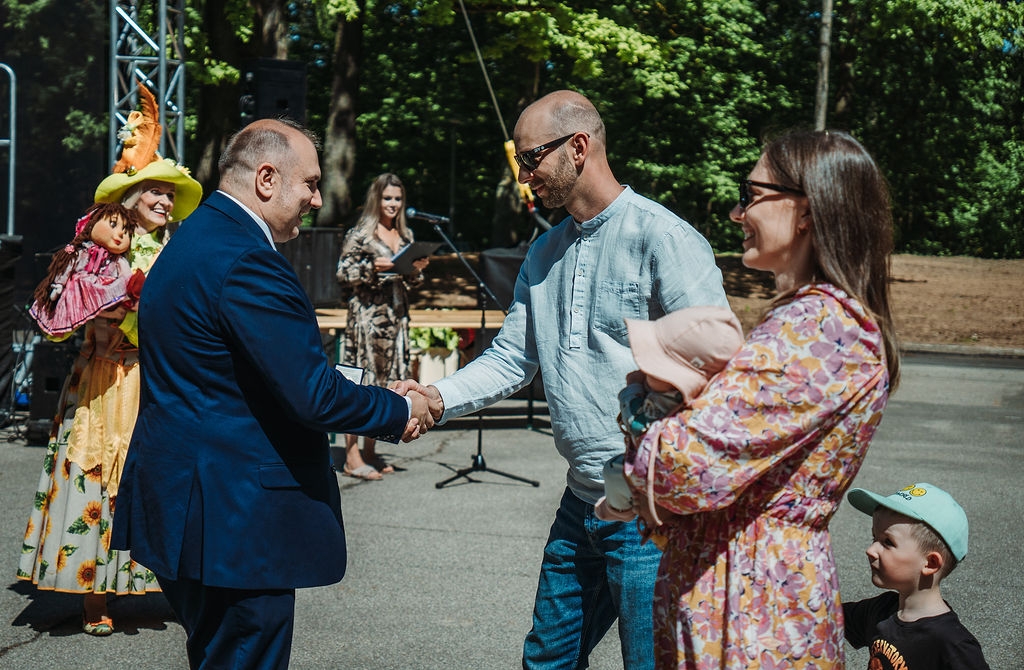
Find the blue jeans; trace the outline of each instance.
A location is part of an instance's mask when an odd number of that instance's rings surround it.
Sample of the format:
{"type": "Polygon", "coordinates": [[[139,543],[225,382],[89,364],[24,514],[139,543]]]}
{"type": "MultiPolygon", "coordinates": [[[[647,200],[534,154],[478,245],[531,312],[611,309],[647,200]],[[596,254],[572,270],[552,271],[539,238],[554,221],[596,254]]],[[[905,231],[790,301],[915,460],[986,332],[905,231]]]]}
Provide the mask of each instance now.
{"type": "Polygon", "coordinates": [[[653,591],[661,553],[650,541],[643,544],[635,522],[603,522],[594,515],[594,506],[581,501],[567,488],[559,505],[546,545],[535,603],[532,629],[524,642],[523,667],[528,670],[574,670],[588,667],[590,654],[617,618],[625,670],[648,670],[654,667],[653,638],[653,591]]]}

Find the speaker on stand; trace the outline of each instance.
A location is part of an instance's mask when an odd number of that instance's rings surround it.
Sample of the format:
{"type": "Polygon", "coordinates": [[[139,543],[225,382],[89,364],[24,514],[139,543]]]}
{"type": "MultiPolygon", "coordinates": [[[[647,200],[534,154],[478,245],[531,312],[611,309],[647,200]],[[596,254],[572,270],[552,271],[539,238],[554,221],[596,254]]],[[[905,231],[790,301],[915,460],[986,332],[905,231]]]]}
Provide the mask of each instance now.
{"type": "Polygon", "coordinates": [[[58,404],[63,385],[71,370],[78,352],[79,343],[76,337],[64,342],[53,342],[45,339],[36,342],[33,348],[32,365],[32,379],[28,421],[26,427],[26,438],[29,444],[46,444],[58,409],[58,404]]]}
{"type": "Polygon", "coordinates": [[[241,77],[243,88],[239,101],[240,122],[243,127],[258,119],[288,117],[305,124],[307,83],[306,65],[302,62],[264,58],[249,61],[245,64],[241,77]]]}
{"type": "Polygon", "coordinates": [[[3,400],[0,420],[0,424],[7,426],[12,420],[14,391],[13,384],[16,360],[13,338],[16,318],[14,307],[15,277],[15,268],[22,255],[23,240],[22,236],[0,235],[0,388],[2,392],[0,396],[3,400]]]}
{"type": "MultiPolygon", "coordinates": [[[[481,271],[482,278],[493,288],[495,297],[501,302],[500,307],[507,309],[513,301],[515,286],[520,268],[529,249],[529,242],[523,242],[515,247],[486,249],[480,253],[481,271]]],[[[526,399],[528,403],[528,412],[527,423],[529,428],[533,428],[533,405],[535,397],[545,401],[542,373],[538,370],[533,380],[525,387],[509,397],[516,399],[526,399]]],[[[481,331],[476,339],[477,355],[489,347],[498,329],[494,329],[486,332],[481,331]]]]}

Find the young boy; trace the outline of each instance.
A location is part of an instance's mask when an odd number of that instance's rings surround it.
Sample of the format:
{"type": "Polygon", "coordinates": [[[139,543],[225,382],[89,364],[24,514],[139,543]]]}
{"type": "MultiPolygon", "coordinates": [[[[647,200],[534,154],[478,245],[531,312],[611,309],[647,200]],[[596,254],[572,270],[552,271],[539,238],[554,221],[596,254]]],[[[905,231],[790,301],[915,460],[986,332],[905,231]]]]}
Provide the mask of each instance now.
{"type": "Polygon", "coordinates": [[[968,522],[965,512],[949,494],[931,484],[920,483],[908,486],[886,497],[858,488],[851,490],[847,498],[855,508],[872,516],[872,543],[867,550],[874,585],[891,590],[877,597],[843,605],[846,639],[855,649],[870,645],[870,669],[905,668],[909,670],[988,669],[977,639],[966,629],[940,593],[940,583],[967,554],[968,522]]]}

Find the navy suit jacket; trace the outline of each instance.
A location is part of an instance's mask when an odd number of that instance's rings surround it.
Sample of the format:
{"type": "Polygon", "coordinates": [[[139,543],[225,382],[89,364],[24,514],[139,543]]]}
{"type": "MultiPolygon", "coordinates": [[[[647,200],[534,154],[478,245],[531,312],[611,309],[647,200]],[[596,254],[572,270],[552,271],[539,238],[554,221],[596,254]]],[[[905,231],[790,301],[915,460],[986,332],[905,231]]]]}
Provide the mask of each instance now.
{"type": "Polygon", "coordinates": [[[276,250],[249,214],[219,191],[193,213],[162,250],[146,280],[140,306],[141,403],[117,496],[111,547],[131,550],[132,558],[165,579],[196,579],[209,586],[251,589],[285,589],[333,583],[343,578],[346,554],[339,490],[326,431],[362,434],[397,443],[408,421],[407,400],[385,389],[355,385],[334,369],[324,351],[314,311],[289,262],[276,250]]]}

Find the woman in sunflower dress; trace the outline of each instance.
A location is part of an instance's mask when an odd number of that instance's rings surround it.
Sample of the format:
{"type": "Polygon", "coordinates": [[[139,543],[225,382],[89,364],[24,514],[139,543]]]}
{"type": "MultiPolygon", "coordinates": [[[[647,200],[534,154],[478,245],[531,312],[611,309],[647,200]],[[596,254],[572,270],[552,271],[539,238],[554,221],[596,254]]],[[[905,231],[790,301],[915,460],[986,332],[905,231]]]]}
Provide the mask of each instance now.
{"type": "Polygon", "coordinates": [[[858,471],[899,375],[899,358],[889,306],[888,285],[892,224],[885,181],[865,149],[845,132],[793,132],[768,144],[748,180],[741,181],[740,200],[730,217],[744,228],[743,261],[747,267],[773,272],[779,292],[765,318],[748,335],[743,346],[686,410],[653,423],[636,446],[627,449],[625,471],[637,510],[664,551],[655,588],[654,610],[656,663],[659,669],[842,668],[844,664],[843,618],[828,524],[858,471]],[[647,511],[647,468],[653,467],[653,502],[666,511],[657,527],[647,511]]]}
{"type": "MultiPolygon", "coordinates": [[[[107,613],[106,594],[140,594],[160,590],[153,573],[133,561],[127,551],[111,551],[109,544],[119,482],[139,404],[138,334],[135,313],[120,307],[102,313],[84,325],[82,347],[62,390],[22,548],[17,577],[34,583],[39,589],[84,594],[83,630],[90,635],[111,635],[114,625],[107,613]]],[[[170,219],[182,220],[198,206],[202,193],[201,186],[171,160],[153,159],[140,170],[124,163],[134,157],[126,150],[114,173],[97,187],[95,202],[120,202],[138,214],[139,226],[133,238],[128,260],[132,269],[147,273],[164,243],[164,227],[170,219]]]]}
{"type": "MultiPolygon", "coordinates": [[[[422,272],[429,262],[427,258],[414,261],[415,272],[405,275],[394,274],[391,259],[401,248],[413,242],[413,235],[407,224],[403,207],[405,192],[402,182],[393,173],[383,173],[376,178],[369,188],[360,218],[344,239],[337,272],[337,281],[351,288],[342,363],[364,368],[364,383],[384,387],[391,381],[408,378],[409,356],[409,302],[407,289],[421,284],[424,279],[422,272]]],[[[383,463],[375,453],[375,440],[363,437],[363,450],[359,449],[357,435],[346,435],[345,475],[368,480],[381,480],[381,473],[393,472],[393,466],[383,463]]]]}

